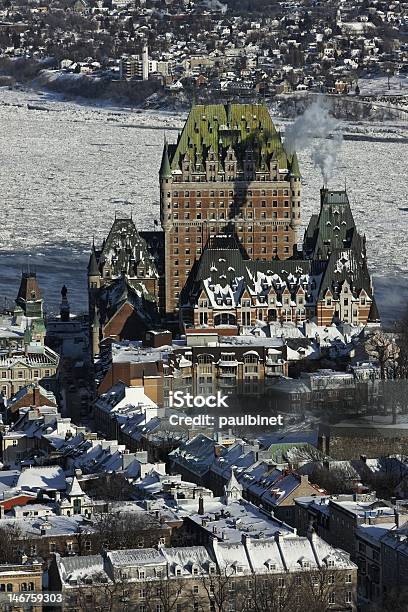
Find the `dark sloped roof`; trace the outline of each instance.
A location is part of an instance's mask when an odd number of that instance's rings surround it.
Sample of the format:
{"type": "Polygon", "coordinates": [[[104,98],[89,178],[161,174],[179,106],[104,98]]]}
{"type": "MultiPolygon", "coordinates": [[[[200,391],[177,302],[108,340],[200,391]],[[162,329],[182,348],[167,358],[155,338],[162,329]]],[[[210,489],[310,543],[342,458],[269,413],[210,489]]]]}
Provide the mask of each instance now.
{"type": "Polygon", "coordinates": [[[329,254],[336,249],[349,248],[353,246],[359,247],[358,243],[362,240],[358,235],[346,191],[330,191],[326,190],[322,192],[321,208],[319,216],[313,215],[305,234],[305,242],[304,246],[306,254],[311,257],[324,259],[328,258],[329,254]]]}

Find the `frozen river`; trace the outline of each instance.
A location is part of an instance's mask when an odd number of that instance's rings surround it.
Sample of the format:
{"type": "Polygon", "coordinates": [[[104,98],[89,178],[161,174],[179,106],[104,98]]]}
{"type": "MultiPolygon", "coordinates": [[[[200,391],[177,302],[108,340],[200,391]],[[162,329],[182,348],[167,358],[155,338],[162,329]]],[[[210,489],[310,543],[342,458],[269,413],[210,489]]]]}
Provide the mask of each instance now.
{"type": "MultiPolygon", "coordinates": [[[[60,100],[55,97],[0,88],[0,188],[1,210],[0,245],[0,299],[15,298],[21,267],[29,262],[36,267],[48,306],[52,310],[58,304],[60,287],[64,282],[68,286],[72,303],[76,309],[85,309],[86,263],[93,235],[97,244],[106,236],[115,214],[132,213],[139,229],[150,229],[159,217],[158,172],[165,132],[170,142],[182,126],[184,117],[156,112],[138,112],[128,108],[100,107],[60,100]]],[[[358,229],[366,234],[370,269],[373,274],[381,312],[384,319],[389,321],[408,299],[408,184],[406,179],[408,150],[407,126],[403,124],[369,124],[344,125],[345,140],[339,154],[332,188],[343,187],[345,179],[358,229]]],[[[318,211],[321,178],[307,150],[299,154],[303,179],[302,217],[305,225],[311,213],[318,211]]]]}

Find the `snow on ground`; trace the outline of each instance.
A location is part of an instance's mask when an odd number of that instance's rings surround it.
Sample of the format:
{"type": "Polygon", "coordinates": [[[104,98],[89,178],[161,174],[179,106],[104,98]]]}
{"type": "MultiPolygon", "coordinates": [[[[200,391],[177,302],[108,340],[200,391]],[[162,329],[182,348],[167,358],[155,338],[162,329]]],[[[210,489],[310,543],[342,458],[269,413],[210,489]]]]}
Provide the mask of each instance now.
{"type": "Polygon", "coordinates": [[[404,74],[397,74],[393,75],[390,75],[390,79],[386,76],[380,76],[376,75],[371,77],[360,78],[358,82],[360,90],[360,96],[408,96],[408,75],[404,74]]]}
{"type": "MultiPolygon", "coordinates": [[[[93,235],[97,244],[106,236],[115,214],[132,214],[139,229],[152,229],[159,216],[158,174],[164,135],[172,142],[183,124],[183,116],[157,111],[139,111],[129,108],[64,101],[59,96],[0,89],[0,166],[2,222],[0,226],[0,306],[5,296],[14,299],[21,267],[29,262],[36,267],[49,305],[54,309],[59,300],[59,289],[64,282],[69,288],[71,302],[78,308],[85,308],[86,263],[93,235]]],[[[408,189],[404,170],[408,153],[408,142],[405,123],[355,124],[345,125],[345,133],[352,139],[344,141],[338,159],[332,188],[342,188],[346,180],[357,227],[366,234],[370,270],[374,273],[377,287],[381,290],[380,307],[389,318],[393,313],[387,304],[395,275],[404,275],[403,291],[393,298],[397,306],[405,302],[408,292],[408,243],[406,239],[408,227],[408,189]]],[[[312,212],[318,212],[321,178],[306,150],[299,154],[303,179],[302,217],[305,226],[312,212]]]]}

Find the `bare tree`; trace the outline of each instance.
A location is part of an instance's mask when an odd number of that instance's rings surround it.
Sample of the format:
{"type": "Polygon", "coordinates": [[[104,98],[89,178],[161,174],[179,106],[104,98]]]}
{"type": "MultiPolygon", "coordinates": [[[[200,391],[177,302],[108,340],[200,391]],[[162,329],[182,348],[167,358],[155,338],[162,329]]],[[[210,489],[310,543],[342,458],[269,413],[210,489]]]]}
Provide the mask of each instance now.
{"type": "Polygon", "coordinates": [[[1,544],[0,549],[0,563],[16,563],[21,561],[22,543],[21,541],[23,536],[21,529],[15,524],[9,524],[11,525],[6,525],[0,528],[0,540],[1,544]]]}
{"type": "Polygon", "coordinates": [[[147,547],[157,543],[158,530],[160,529],[161,525],[154,517],[145,512],[135,513],[125,512],[107,512],[95,514],[93,528],[96,533],[96,549],[103,550],[114,550],[134,548],[142,547],[147,547]]]}
{"type": "Polygon", "coordinates": [[[295,583],[295,577],[291,575],[279,576],[266,574],[262,575],[257,575],[253,576],[248,583],[248,593],[244,600],[243,612],[286,612],[289,610],[292,612],[300,612],[300,601],[298,601],[298,592],[295,583]]]}
{"type": "Polygon", "coordinates": [[[171,612],[175,611],[180,603],[183,596],[183,586],[180,580],[163,577],[151,583],[144,583],[142,589],[144,589],[146,597],[146,603],[144,604],[147,612],[156,612],[158,604],[159,606],[160,604],[162,612],[171,612]]]}
{"type": "Polygon", "coordinates": [[[374,358],[380,365],[381,378],[385,379],[388,369],[395,369],[399,355],[400,349],[396,342],[394,337],[381,331],[378,331],[371,336],[366,342],[365,347],[366,351],[370,357],[374,358]]]}
{"type": "Polygon", "coordinates": [[[85,577],[75,590],[74,601],[67,602],[82,612],[95,612],[95,610],[101,610],[108,612],[124,612],[133,609],[129,607],[129,603],[132,599],[130,589],[131,583],[121,571],[116,577],[109,577],[103,571],[92,574],[89,578],[85,577]]]}

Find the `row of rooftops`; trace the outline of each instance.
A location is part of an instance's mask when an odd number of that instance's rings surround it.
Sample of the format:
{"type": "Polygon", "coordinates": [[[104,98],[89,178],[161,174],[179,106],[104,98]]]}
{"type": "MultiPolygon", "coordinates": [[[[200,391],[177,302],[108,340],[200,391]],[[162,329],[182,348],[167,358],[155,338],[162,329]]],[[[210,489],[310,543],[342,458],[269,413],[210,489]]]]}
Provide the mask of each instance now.
{"type": "Polygon", "coordinates": [[[125,570],[129,581],[141,582],[172,578],[187,578],[191,579],[206,577],[227,571],[233,571],[233,576],[242,576],[254,574],[293,573],[322,568],[331,568],[335,570],[356,571],[356,565],[350,561],[349,555],[332,547],[316,536],[309,539],[291,534],[277,534],[275,538],[253,539],[246,537],[242,541],[233,543],[213,541],[211,546],[194,546],[173,548],[161,547],[157,550],[152,548],[115,551],[110,551],[103,555],[62,558],[56,554],[56,564],[64,588],[76,587],[83,584],[97,584],[101,582],[113,582],[119,573],[125,570]]]}

